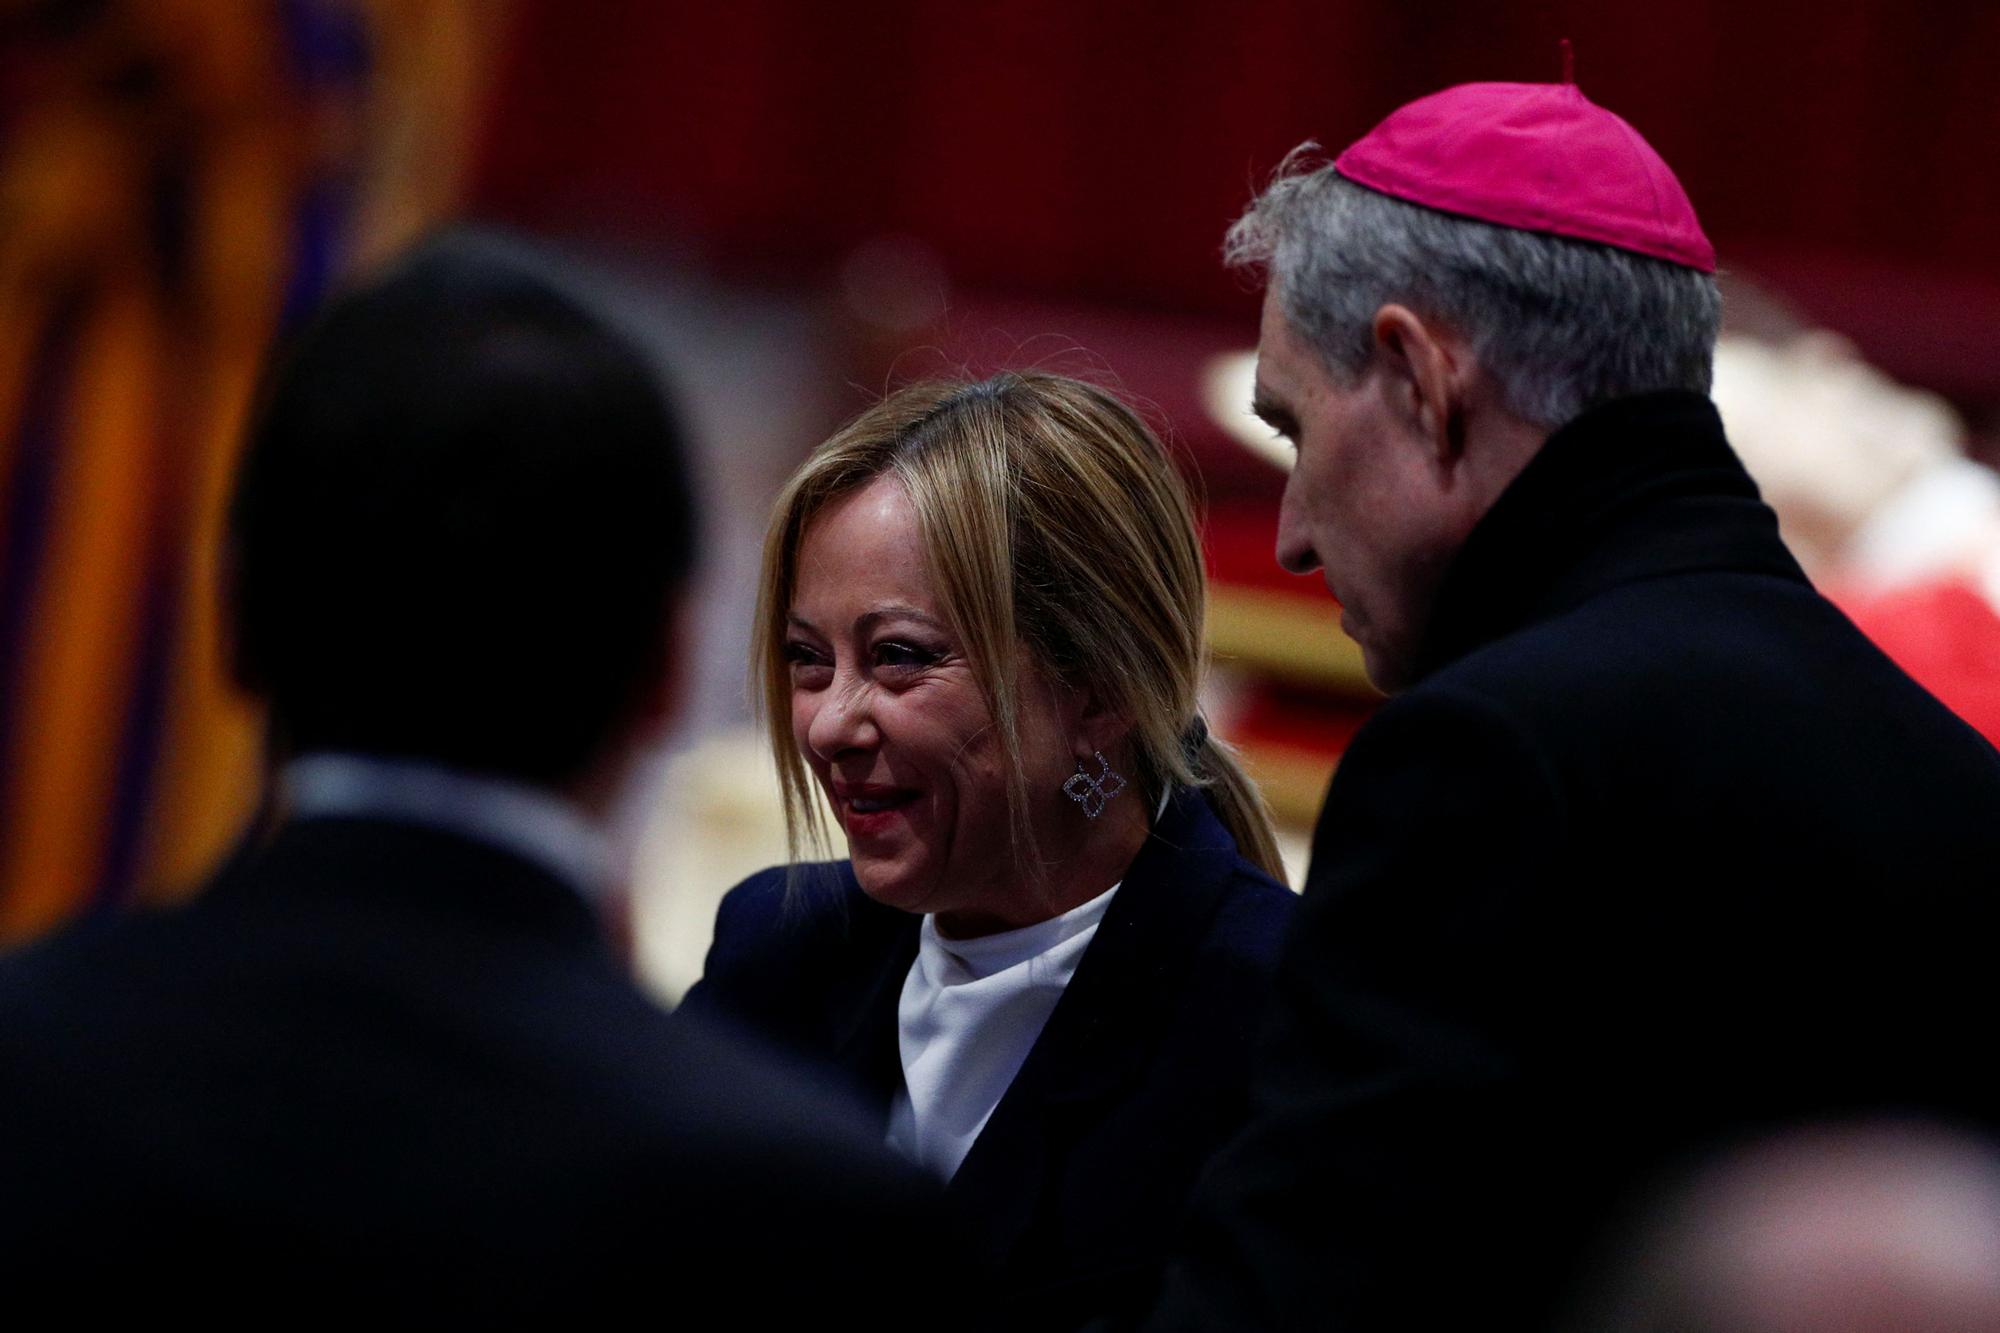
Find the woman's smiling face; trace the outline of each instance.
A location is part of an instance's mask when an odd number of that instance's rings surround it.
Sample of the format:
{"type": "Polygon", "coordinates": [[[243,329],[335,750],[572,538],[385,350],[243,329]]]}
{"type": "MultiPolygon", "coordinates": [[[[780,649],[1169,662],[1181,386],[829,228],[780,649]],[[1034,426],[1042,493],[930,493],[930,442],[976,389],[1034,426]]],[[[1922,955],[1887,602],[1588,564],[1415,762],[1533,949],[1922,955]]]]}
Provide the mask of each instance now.
{"type": "MultiPolygon", "coordinates": [[[[914,506],[898,481],[886,475],[831,502],[809,522],[799,548],[786,634],[793,737],[846,833],[856,877],[870,897],[905,911],[941,914],[940,925],[955,935],[975,934],[1042,919],[1025,891],[1010,833],[1004,753],[979,681],[931,584],[914,506]]],[[[1066,697],[1036,673],[1025,685],[1016,709],[1033,823],[1038,835],[1062,813],[1061,784],[1074,768],[1066,697]]]]}

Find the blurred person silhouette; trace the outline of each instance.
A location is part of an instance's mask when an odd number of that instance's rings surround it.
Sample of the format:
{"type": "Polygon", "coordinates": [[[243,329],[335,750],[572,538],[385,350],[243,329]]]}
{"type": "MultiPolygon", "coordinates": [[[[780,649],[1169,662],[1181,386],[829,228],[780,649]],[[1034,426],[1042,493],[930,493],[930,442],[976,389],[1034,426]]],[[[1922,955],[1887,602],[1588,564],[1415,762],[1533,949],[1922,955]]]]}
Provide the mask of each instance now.
{"type": "Polygon", "coordinates": [[[227,604],[238,680],[268,703],[281,816],[186,907],[49,938],[0,964],[0,1265],[13,1298],[56,1292],[73,1306],[184,1297],[214,1306],[538,1311],[726,1306],[748,1323],[799,1324],[948,1272],[932,1187],[853,1125],[844,1105],[722,1031],[666,1015],[641,994],[605,937],[615,870],[603,823],[631,763],[673,715],[696,516],[676,420],[640,352],[545,276],[545,262],[513,244],[463,232],[436,239],[334,301],[277,361],[253,421],[230,515],[227,604]]]}
{"type": "MultiPolygon", "coordinates": [[[[1260,795],[1199,717],[1206,584],[1192,501],[1166,449],[1131,409],[1100,388],[1058,375],[1023,370],[980,381],[913,384],[867,410],[815,450],[778,499],[765,548],[754,662],[794,831],[812,828],[816,786],[838,819],[847,860],[766,870],[733,889],[721,906],[706,971],[683,1008],[725,1012],[843,1073],[869,1102],[877,1135],[949,1181],[947,1196],[995,1279],[958,1302],[1002,1327],[1071,1327],[1093,1316],[1136,1315],[1151,1293],[1199,1167],[1244,1117],[1249,1042],[1264,1008],[1281,935],[1293,909],[1260,795]]],[[[884,1294],[884,1308],[908,1302],[901,1287],[884,1294]]]]}
{"type": "Polygon", "coordinates": [[[1580,1333],[1983,1333],[2000,1329],[2000,1153],[1984,1138],[1936,1124],[1904,1122],[1804,1126],[1721,1154],[1692,1172],[1646,1211],[1591,1302],[1571,1324],[1580,1333]]]}
{"type": "Polygon", "coordinates": [[[1733,442],[1779,520],[1782,535],[1813,581],[1904,669],[1990,740],[2000,740],[2000,477],[1967,455],[1965,424],[1944,399],[1897,383],[1866,362],[1848,341],[1826,331],[1798,326],[1769,337],[1725,331],[1717,347],[1714,397],[1733,442]]]}
{"type": "Polygon", "coordinates": [[[1984,1058],[1992,1026],[1993,867],[2000,862],[2000,757],[1813,591],[1725,437],[1708,389],[1719,314],[1714,253],[1673,173],[1632,127],[1567,83],[1460,85],[1400,108],[1328,166],[1293,160],[1231,231],[1229,255],[1266,275],[1255,407],[1297,450],[1279,517],[1279,563],[1323,577],[1387,702],[1360,731],[1332,780],[1253,1079],[1251,1123],[1208,1168],[1153,1328],[1541,1328],[1563,1308],[1596,1233],[1666,1161],[1761,1125],[1889,1107],[1936,1108],[1983,1122],[1996,1112],[1984,1058]]]}

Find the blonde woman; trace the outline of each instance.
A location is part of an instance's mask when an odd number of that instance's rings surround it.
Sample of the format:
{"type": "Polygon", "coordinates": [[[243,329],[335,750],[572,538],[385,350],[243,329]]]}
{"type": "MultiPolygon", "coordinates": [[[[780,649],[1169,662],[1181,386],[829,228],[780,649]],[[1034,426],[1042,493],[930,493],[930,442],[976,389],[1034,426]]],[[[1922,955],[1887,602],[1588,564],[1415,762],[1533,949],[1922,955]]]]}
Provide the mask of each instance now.
{"type": "Polygon", "coordinates": [[[722,905],[705,975],[687,1006],[725,1013],[844,1073],[874,1105],[889,1143],[945,1179],[998,1283],[984,1309],[1051,1325],[1117,1311],[1147,1294],[1200,1164],[1243,1118],[1247,1057],[1292,899],[1259,794],[1198,718],[1206,586],[1191,501],[1163,446],[1128,408],[1100,388],[1049,374],[1020,372],[975,383],[923,383],[890,396],[819,447],[781,494],[765,546],[756,659],[795,846],[820,833],[809,788],[818,785],[846,837],[847,861],[769,870],[736,887],[722,905]]]}

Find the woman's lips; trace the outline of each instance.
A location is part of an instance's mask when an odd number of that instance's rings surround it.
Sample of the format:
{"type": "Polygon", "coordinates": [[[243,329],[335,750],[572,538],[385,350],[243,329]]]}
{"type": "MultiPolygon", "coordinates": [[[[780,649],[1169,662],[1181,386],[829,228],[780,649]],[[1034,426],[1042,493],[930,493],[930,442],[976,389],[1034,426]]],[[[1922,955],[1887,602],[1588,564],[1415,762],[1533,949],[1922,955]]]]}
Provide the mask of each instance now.
{"type": "Polygon", "coordinates": [[[904,810],[915,800],[917,793],[913,790],[881,785],[866,785],[848,786],[836,785],[834,793],[843,826],[850,837],[867,837],[881,834],[902,820],[904,810]]]}

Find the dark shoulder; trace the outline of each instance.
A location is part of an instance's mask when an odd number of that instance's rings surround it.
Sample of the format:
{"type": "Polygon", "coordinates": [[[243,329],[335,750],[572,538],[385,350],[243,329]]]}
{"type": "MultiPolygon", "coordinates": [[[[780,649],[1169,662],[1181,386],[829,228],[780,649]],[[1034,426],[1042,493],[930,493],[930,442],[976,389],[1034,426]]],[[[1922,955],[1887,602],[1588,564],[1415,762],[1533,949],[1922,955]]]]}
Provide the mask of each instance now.
{"type": "Polygon", "coordinates": [[[649,1060],[670,1074],[656,1081],[663,1095],[653,1109],[679,1120],[686,1139],[719,1151],[744,1151],[807,1161],[817,1154],[840,1159],[863,1173],[876,1172],[882,1165],[881,1140],[862,1108],[844,1090],[826,1083],[819,1072],[725,1014],[690,1012],[685,1007],[648,1025],[638,1036],[650,1049],[649,1060]]]}
{"type": "Polygon", "coordinates": [[[1196,855],[1194,864],[1177,867],[1186,875],[1135,886],[1158,893],[1158,902],[1137,930],[1138,939],[1099,936],[1106,949],[1098,963],[1117,977],[1119,998],[1097,996],[1107,1011],[1136,1004],[1154,1038],[1149,1054],[1148,1096],[1165,1095],[1165,1103],[1136,1102],[1150,1107],[1153,1119],[1146,1133],[1195,1134],[1190,1144],[1213,1132],[1217,1138],[1237,1121],[1254,1038],[1272,997],[1285,941],[1299,900],[1295,894],[1230,850],[1224,858],[1196,855]]]}
{"type": "Polygon", "coordinates": [[[212,932],[204,931],[199,920],[210,904],[199,897],[192,903],[165,908],[136,910],[121,919],[77,921],[0,957],[0,1046],[48,1035],[61,1045],[63,1033],[112,1015],[151,1016],[164,996],[176,995],[204,975],[212,948],[212,932]]]}
{"type": "Polygon", "coordinates": [[[739,959],[810,946],[813,940],[843,931],[865,902],[848,861],[769,867],[744,879],[725,894],[719,906],[705,976],[735,964],[739,959]]]}
{"type": "Polygon", "coordinates": [[[701,979],[684,998],[682,1007],[693,1012],[724,1012],[754,1025],[787,1027],[799,1020],[798,1006],[830,995],[853,969],[897,946],[897,932],[908,929],[916,919],[871,901],[861,890],[848,861],[768,868],[745,879],[723,896],[701,979]]]}
{"type": "Polygon", "coordinates": [[[1350,770],[1411,758],[1432,768],[1459,751],[1502,751],[1534,748],[1537,733],[1535,700],[1547,676],[1523,672],[1507,653],[1488,649],[1455,663],[1382,703],[1358,731],[1335,772],[1336,790],[1350,770]]]}
{"type": "Polygon", "coordinates": [[[658,1057],[679,1072],[669,1113],[674,1127],[669,1160],[685,1171],[690,1164],[715,1187],[713,1198],[733,1197],[757,1227],[771,1226],[770,1200],[781,1195],[793,1220],[812,1223],[822,1242],[843,1219],[858,1222],[883,1210],[935,1213],[936,1187],[883,1148],[879,1126],[845,1090],[724,1018],[677,1013],[666,1022],[658,1057]]]}
{"type": "Polygon", "coordinates": [[[1112,917],[1142,920],[1163,939],[1174,937],[1211,964],[1234,957],[1253,970],[1270,970],[1297,899],[1289,889],[1245,859],[1218,815],[1208,794],[1196,789],[1178,792],[1156,821],[1153,835],[1126,874],[1133,894],[1122,907],[1114,903],[1112,917]]]}
{"type": "Polygon", "coordinates": [[[1630,775],[1634,753],[1656,756],[1642,771],[1660,774],[1659,755],[1725,754],[1762,771],[1848,777],[1849,751],[1859,754],[1876,728],[1855,728],[1854,701],[1867,699],[1869,715],[1882,720],[1874,762],[1895,765],[1897,754],[1922,755],[1924,764],[1954,766],[1958,779],[1992,790],[1990,747],[1888,658],[1824,597],[1799,581],[1720,569],[1643,580],[1607,590],[1562,613],[1495,640],[1435,673],[1383,710],[1473,716],[1493,735],[1503,728],[1589,785],[1611,772],[1630,775]]]}
{"type": "Polygon", "coordinates": [[[1359,731],[1337,767],[1315,831],[1305,896],[1309,915],[1330,884],[1372,883],[1413,874],[1480,877],[1474,864],[1484,854],[1536,843],[1549,847],[1572,823],[1573,787],[1567,757],[1577,748],[1576,735],[1613,729],[1601,716],[1590,725],[1550,720],[1505,688],[1490,688],[1479,674],[1452,669],[1436,674],[1383,704],[1359,731]]]}
{"type": "Polygon", "coordinates": [[[1746,571],[1701,570],[1635,581],[1599,592],[1572,607],[1484,644],[1417,686],[1419,692],[1476,697],[1529,714],[1576,720],[1631,711],[1637,692],[1656,691],[1682,697],[1719,689],[1735,697],[1766,697],[1779,706],[1796,697],[1799,684],[1894,691],[1908,687],[1900,672],[1830,603],[1803,582],[1746,571]]]}
{"type": "Polygon", "coordinates": [[[1297,894],[1239,856],[1222,888],[1215,915],[1205,940],[1204,953],[1236,956],[1267,970],[1275,967],[1279,949],[1298,902],[1297,894]]]}
{"type": "MultiPolygon", "coordinates": [[[[0,959],[0,1086],[25,1087],[32,1077],[22,1063],[40,1058],[52,1035],[77,1026],[76,1005],[90,1003],[94,990],[75,984],[84,977],[102,971],[90,965],[91,946],[66,931],[29,944],[0,959]]],[[[101,989],[117,990],[100,982],[101,989]]]]}
{"type": "MultiPolygon", "coordinates": [[[[902,1281],[906,1262],[919,1268],[913,1279],[934,1302],[945,1294],[934,1287],[965,1279],[937,1185],[883,1148],[880,1126],[844,1093],[726,1021],[676,1012],[657,1058],[679,1074],[672,1101],[662,1103],[655,1151],[629,1164],[610,1226],[601,1237],[604,1247],[641,1265],[669,1252],[696,1283],[723,1296],[750,1326],[793,1326],[830,1307],[860,1310],[878,1303],[883,1283],[902,1281]]],[[[889,1327],[906,1327],[902,1315],[891,1313],[889,1327]]]]}

